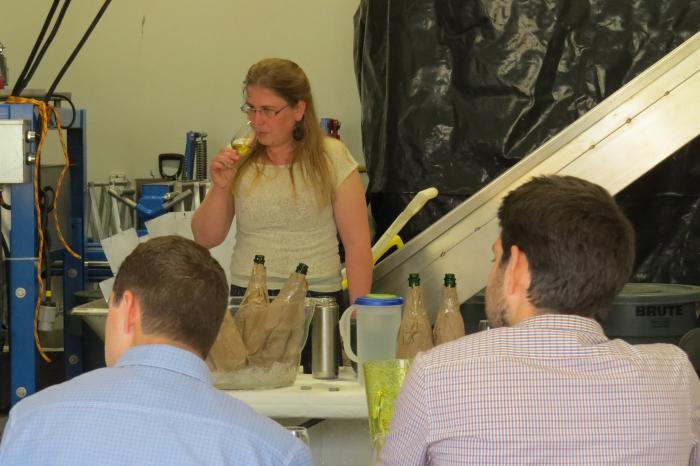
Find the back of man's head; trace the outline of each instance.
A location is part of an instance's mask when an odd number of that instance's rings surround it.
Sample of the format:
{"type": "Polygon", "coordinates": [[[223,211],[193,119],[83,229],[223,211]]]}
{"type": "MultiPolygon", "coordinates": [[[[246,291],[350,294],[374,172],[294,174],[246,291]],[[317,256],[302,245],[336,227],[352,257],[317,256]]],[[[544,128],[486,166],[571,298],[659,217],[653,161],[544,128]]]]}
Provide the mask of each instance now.
{"type": "Polygon", "coordinates": [[[130,290],[140,302],[142,332],[146,334],[162,336],[187,345],[206,357],[217,336],[228,302],[228,288],[224,271],[207,249],[186,238],[175,236],[165,236],[152,239],[139,245],[121,264],[113,287],[113,299],[116,304],[120,302],[125,291],[130,290]]]}
{"type": "Polygon", "coordinates": [[[528,299],[538,310],[593,317],[610,305],[630,276],[634,262],[635,238],[633,227],[609,193],[600,186],[578,178],[567,176],[546,176],[535,178],[508,194],[504,199],[498,213],[501,226],[502,263],[509,261],[511,245],[515,245],[527,256],[531,277],[528,299]]]}

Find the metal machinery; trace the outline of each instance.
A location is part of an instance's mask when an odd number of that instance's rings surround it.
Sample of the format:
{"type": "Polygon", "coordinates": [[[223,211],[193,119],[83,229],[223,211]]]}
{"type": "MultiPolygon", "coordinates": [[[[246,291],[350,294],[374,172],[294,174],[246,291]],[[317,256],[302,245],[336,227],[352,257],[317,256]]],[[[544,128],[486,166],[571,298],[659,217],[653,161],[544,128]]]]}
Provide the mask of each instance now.
{"type": "MultiPolygon", "coordinates": [[[[35,347],[34,330],[35,305],[39,291],[37,281],[37,260],[38,236],[33,184],[34,176],[32,168],[37,148],[36,135],[40,134],[40,125],[33,104],[0,104],[0,184],[5,184],[5,192],[10,191],[11,213],[11,226],[9,234],[9,288],[8,297],[10,328],[10,394],[12,406],[21,399],[37,391],[37,379],[38,353],[35,347]]],[[[63,304],[65,310],[73,309],[75,302],[75,293],[85,289],[86,282],[85,259],[85,226],[84,222],[85,204],[84,190],[86,178],[85,150],[86,146],[86,120],[85,111],[75,111],[73,124],[65,130],[70,163],[67,182],[61,195],[69,199],[69,231],[65,232],[70,245],[82,259],[77,259],[63,250],[45,259],[61,264],[63,304]]],[[[81,332],[82,324],[79,318],[71,317],[70,312],[64,312],[64,369],[66,380],[83,372],[81,332]]],[[[62,120],[67,122],[71,112],[60,109],[62,120]]]]}
{"type": "MultiPolygon", "coordinates": [[[[106,193],[114,199],[126,205],[133,210],[136,218],[134,222],[139,236],[145,235],[147,231],[144,225],[146,221],[153,219],[167,212],[175,207],[183,209],[185,200],[192,196],[194,188],[198,191],[198,187],[190,187],[183,190],[183,185],[192,185],[192,183],[185,183],[178,181],[171,181],[167,182],[156,182],[143,184],[140,189],[141,194],[137,202],[119,193],[112,188],[107,188],[106,193]]],[[[196,205],[199,205],[199,197],[197,193],[196,200],[196,205]]],[[[101,236],[100,239],[105,238],[101,236]]]]}
{"type": "MultiPolygon", "coordinates": [[[[87,232],[89,249],[101,250],[100,241],[108,237],[133,227],[140,237],[148,232],[144,223],[170,211],[196,210],[209,189],[210,183],[207,177],[207,160],[206,133],[189,131],[186,138],[185,155],[168,153],[158,155],[158,169],[161,179],[135,179],[133,187],[124,174],[111,175],[108,182],[88,182],[89,207],[88,211],[89,223],[87,232]],[[166,166],[172,162],[177,162],[175,170],[166,166]]],[[[103,254],[98,265],[108,267],[103,254]]],[[[107,278],[111,275],[101,277],[107,278]]]]}
{"type": "Polygon", "coordinates": [[[113,234],[121,232],[124,228],[135,227],[140,236],[146,234],[145,222],[170,211],[196,210],[209,189],[210,183],[207,177],[207,133],[189,131],[186,136],[185,155],[177,154],[159,154],[158,161],[160,179],[136,179],[134,189],[123,189],[129,184],[126,179],[111,180],[107,183],[87,183],[90,196],[90,229],[95,240],[101,240],[113,234]],[[124,205],[131,211],[133,219],[126,225],[122,225],[122,214],[117,203],[124,205]],[[177,169],[169,174],[165,168],[166,162],[178,162],[177,169]]]}
{"type": "MultiPolygon", "coordinates": [[[[491,258],[490,248],[498,233],[497,209],[506,194],[536,175],[556,173],[580,177],[602,185],[614,195],[694,138],[700,133],[700,50],[700,32],[684,43],[503,174],[428,228],[375,267],[373,289],[388,293],[404,294],[405,280],[412,271],[430,277],[440,277],[449,271],[459,276],[459,298],[462,303],[479,291],[486,284],[491,258]]],[[[423,285],[426,302],[439,302],[440,284],[438,280],[425,280],[423,285]]]]}
{"type": "MultiPolygon", "coordinates": [[[[8,285],[8,314],[10,330],[10,401],[12,405],[37,389],[38,355],[48,360],[41,347],[37,329],[47,327],[48,320],[41,320],[54,305],[48,292],[42,293],[42,273],[50,285],[52,276],[61,274],[64,316],[63,346],[65,378],[70,378],[83,372],[82,322],[67,311],[74,307],[77,293],[85,289],[86,232],[85,217],[86,157],[85,112],[76,110],[68,95],[55,93],[58,85],[109,6],[110,0],[105,1],[45,92],[36,98],[36,92],[24,92],[58,31],[70,2],[66,1],[56,16],[58,2],[53,3],[29,55],[10,92],[4,94],[0,109],[0,182],[4,194],[10,192],[11,216],[6,262],[9,270],[8,285]],[[56,225],[64,250],[52,250],[44,240],[49,230],[43,226],[48,225],[49,193],[53,191],[52,207],[57,214],[61,182],[57,182],[55,189],[41,186],[40,181],[45,168],[41,163],[40,151],[45,141],[37,141],[37,136],[44,139],[54,120],[68,121],[67,116],[72,117],[65,131],[64,152],[67,160],[61,167],[60,181],[67,170],[68,180],[62,197],[69,199],[65,216],[69,221],[64,229],[58,216],[56,225]],[[47,106],[56,99],[64,100],[70,104],[72,112],[65,112],[56,106],[47,106]],[[57,271],[54,264],[61,264],[57,271]]],[[[0,53],[0,90],[7,81],[4,56],[0,53]]]]}

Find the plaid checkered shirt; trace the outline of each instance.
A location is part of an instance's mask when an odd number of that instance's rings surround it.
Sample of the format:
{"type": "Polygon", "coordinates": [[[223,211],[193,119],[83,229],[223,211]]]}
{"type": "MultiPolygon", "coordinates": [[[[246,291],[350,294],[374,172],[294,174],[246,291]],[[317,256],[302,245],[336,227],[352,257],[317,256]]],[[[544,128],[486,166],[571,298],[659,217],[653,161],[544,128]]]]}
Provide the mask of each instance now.
{"type": "Polygon", "coordinates": [[[516,325],[477,333],[419,354],[412,366],[396,402],[390,432],[381,456],[383,465],[409,466],[414,465],[618,465],[651,466],[700,464],[697,444],[700,433],[700,382],[685,354],[677,347],[667,344],[631,345],[621,340],[609,340],[594,320],[577,316],[549,314],[529,318],[516,325]]]}

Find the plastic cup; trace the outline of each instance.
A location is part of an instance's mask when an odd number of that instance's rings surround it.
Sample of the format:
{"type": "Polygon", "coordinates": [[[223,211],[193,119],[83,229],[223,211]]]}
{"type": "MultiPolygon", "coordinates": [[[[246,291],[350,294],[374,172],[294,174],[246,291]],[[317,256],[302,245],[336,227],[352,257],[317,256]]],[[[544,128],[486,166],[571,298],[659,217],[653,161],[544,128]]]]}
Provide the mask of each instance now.
{"type": "Polygon", "coordinates": [[[374,457],[378,458],[384,444],[384,440],[389,431],[391,421],[394,411],[394,401],[398,395],[410,365],[410,361],[405,359],[370,361],[363,363],[364,375],[364,381],[367,399],[370,436],[374,457]]]}

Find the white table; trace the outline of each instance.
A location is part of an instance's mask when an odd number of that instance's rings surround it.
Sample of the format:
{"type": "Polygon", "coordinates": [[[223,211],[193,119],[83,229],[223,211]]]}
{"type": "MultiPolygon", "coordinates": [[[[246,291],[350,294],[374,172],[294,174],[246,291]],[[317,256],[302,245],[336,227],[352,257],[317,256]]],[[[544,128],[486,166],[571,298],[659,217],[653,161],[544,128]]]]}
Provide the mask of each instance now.
{"type": "Polygon", "coordinates": [[[362,466],[370,464],[372,455],[367,421],[368,413],[364,387],[359,384],[351,368],[341,368],[339,380],[322,380],[314,379],[308,374],[298,374],[294,385],[282,388],[261,390],[222,390],[228,395],[243,401],[259,413],[274,419],[284,425],[299,424],[308,419],[324,419],[326,420],[309,428],[311,448],[315,466],[362,466]]]}
{"type": "Polygon", "coordinates": [[[242,401],[254,408],[258,412],[271,418],[312,418],[335,419],[367,419],[368,412],[364,387],[359,385],[350,368],[341,368],[339,379],[329,380],[321,380],[312,378],[310,374],[298,374],[294,385],[275,389],[255,390],[224,390],[225,393],[242,401]]]}

